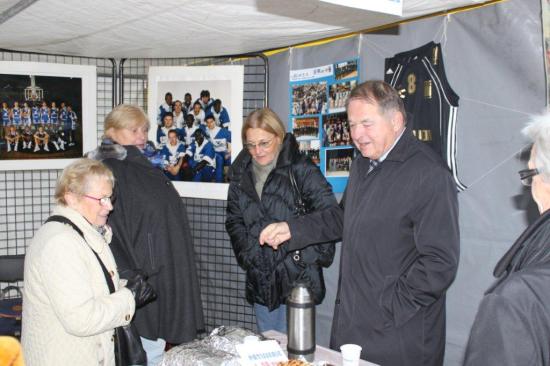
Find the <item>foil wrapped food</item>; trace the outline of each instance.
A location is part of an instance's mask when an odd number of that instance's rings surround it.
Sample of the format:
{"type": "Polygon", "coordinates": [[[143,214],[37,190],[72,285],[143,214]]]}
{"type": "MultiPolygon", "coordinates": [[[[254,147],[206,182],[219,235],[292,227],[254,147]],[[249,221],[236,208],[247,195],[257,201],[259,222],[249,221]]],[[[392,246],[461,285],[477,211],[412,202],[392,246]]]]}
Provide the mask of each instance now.
{"type": "Polygon", "coordinates": [[[240,366],[239,360],[239,356],[236,350],[236,345],[243,343],[245,337],[250,336],[256,336],[264,338],[251,331],[238,327],[222,326],[213,330],[208,336],[203,339],[183,344],[172,348],[166,352],[160,365],[163,366],[240,366]]]}

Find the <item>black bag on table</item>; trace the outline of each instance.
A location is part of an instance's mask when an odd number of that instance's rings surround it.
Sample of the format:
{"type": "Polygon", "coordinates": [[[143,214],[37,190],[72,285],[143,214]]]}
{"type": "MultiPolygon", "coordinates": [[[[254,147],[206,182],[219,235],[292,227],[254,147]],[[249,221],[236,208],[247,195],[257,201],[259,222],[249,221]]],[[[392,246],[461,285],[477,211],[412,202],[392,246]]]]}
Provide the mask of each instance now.
{"type": "Polygon", "coordinates": [[[21,334],[22,304],[22,296],[19,287],[15,286],[8,286],[0,292],[0,335],[12,336],[13,337],[20,338],[21,334]],[[6,298],[10,290],[14,290],[18,293],[18,297],[14,298],[6,298]]]}

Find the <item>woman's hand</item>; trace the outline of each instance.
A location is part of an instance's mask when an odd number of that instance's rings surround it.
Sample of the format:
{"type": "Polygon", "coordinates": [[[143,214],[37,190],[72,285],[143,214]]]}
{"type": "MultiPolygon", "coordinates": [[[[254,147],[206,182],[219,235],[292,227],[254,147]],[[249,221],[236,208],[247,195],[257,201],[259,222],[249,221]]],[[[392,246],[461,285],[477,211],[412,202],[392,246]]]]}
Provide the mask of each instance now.
{"type": "Polygon", "coordinates": [[[260,234],[259,239],[260,245],[268,244],[270,246],[275,250],[277,250],[279,245],[291,239],[291,235],[289,225],[285,222],[280,222],[278,223],[273,223],[264,228],[260,234]]]}

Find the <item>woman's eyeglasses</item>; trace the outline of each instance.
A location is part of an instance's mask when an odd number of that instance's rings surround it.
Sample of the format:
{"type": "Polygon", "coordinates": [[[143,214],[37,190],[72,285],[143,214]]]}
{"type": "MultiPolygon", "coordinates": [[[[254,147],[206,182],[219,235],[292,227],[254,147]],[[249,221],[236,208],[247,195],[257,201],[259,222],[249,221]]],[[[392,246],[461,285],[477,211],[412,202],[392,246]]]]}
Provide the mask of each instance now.
{"type": "Polygon", "coordinates": [[[265,150],[266,149],[270,146],[274,139],[269,139],[271,140],[263,141],[259,141],[259,142],[255,144],[251,143],[246,143],[243,145],[247,150],[252,151],[256,149],[257,147],[261,150],[265,150]]]}
{"type": "Polygon", "coordinates": [[[110,204],[112,205],[113,204],[115,200],[114,196],[107,196],[99,198],[83,194],[82,196],[87,198],[95,200],[102,206],[106,206],[110,204]]]}
{"type": "Polygon", "coordinates": [[[521,183],[525,186],[530,186],[532,185],[533,177],[541,173],[540,172],[539,170],[535,168],[536,169],[528,169],[520,170],[518,173],[520,177],[521,183]]]}

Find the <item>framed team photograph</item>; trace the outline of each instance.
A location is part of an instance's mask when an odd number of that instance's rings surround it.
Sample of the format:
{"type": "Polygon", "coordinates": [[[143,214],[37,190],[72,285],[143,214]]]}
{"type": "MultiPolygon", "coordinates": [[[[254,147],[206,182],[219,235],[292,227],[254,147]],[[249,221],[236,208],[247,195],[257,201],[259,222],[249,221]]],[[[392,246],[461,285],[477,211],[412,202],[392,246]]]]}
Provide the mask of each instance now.
{"type": "Polygon", "coordinates": [[[223,65],[221,66],[174,66],[150,67],[148,75],[148,115],[151,125],[149,132],[149,148],[159,166],[172,181],[181,196],[214,199],[227,199],[228,184],[227,179],[228,169],[242,148],[241,131],[243,114],[244,65],[223,65]]]}
{"type": "Polygon", "coordinates": [[[345,104],[352,89],[354,89],[357,84],[357,80],[353,79],[348,81],[331,84],[329,90],[329,113],[334,113],[341,112],[345,111],[345,104]]]}
{"type": "Polygon", "coordinates": [[[342,112],[323,116],[323,147],[345,146],[353,144],[352,143],[350,130],[346,112],[342,112]]]}
{"type": "Polygon", "coordinates": [[[298,141],[299,147],[299,151],[310,158],[315,164],[319,165],[320,163],[320,142],[317,138],[312,140],[304,140],[298,141]]]}
{"type": "Polygon", "coordinates": [[[354,148],[342,148],[338,149],[325,149],[325,172],[327,177],[338,177],[349,176],[349,172],[354,155],[354,148]]]}
{"type": "Polygon", "coordinates": [[[327,81],[321,81],[319,82],[302,84],[298,85],[292,85],[292,115],[306,115],[326,113],[327,103],[327,81]]]}
{"type": "Polygon", "coordinates": [[[349,60],[350,61],[340,62],[335,64],[335,80],[339,80],[358,77],[357,59],[349,60]]]}
{"type": "Polygon", "coordinates": [[[292,131],[297,140],[312,139],[312,138],[319,139],[319,119],[318,115],[313,117],[292,118],[293,126],[292,131]]]}
{"type": "Polygon", "coordinates": [[[96,112],[96,67],[87,65],[54,64],[48,63],[0,61],[0,170],[57,169],[62,169],[76,158],[82,157],[84,152],[94,149],[97,145],[96,112]]]}

